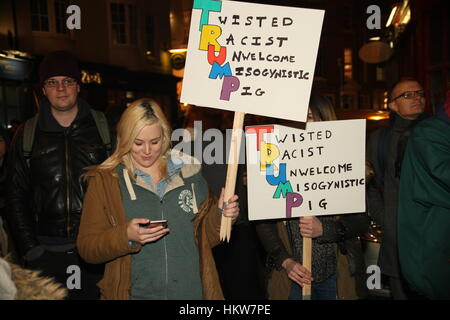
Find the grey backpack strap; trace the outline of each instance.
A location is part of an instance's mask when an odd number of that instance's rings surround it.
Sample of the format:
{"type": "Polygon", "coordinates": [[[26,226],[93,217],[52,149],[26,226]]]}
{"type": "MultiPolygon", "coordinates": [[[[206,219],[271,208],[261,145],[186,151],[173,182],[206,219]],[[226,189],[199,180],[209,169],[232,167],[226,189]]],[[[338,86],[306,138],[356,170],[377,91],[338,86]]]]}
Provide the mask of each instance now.
{"type": "Polygon", "coordinates": [[[39,118],[39,114],[36,114],[35,116],[31,118],[26,121],[24,126],[23,145],[23,154],[26,161],[27,162],[27,166],[30,167],[30,162],[35,132],[37,124],[39,118]]]}
{"type": "Polygon", "coordinates": [[[111,154],[112,149],[110,133],[108,123],[106,117],[103,112],[98,111],[91,109],[90,109],[100,135],[109,157],[111,154]]]}

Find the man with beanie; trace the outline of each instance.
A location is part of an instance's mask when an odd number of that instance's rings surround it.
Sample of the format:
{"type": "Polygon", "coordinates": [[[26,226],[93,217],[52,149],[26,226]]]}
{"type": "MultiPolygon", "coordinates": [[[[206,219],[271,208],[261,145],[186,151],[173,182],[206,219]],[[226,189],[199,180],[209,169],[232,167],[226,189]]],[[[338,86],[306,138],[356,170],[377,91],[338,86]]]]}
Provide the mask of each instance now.
{"type": "Polygon", "coordinates": [[[11,146],[8,161],[8,173],[7,218],[14,240],[26,267],[43,271],[43,275],[53,277],[69,290],[69,299],[98,299],[99,293],[96,284],[101,278],[103,273],[102,266],[86,264],[79,256],[75,247],[86,184],[82,176],[88,166],[99,164],[107,158],[108,148],[102,139],[94,114],[88,103],[79,97],[81,75],[77,61],[69,52],[56,51],[48,54],[43,60],[39,69],[40,83],[45,97],[41,102],[39,114],[35,118],[34,134],[29,152],[24,151],[29,135],[26,124],[19,129],[11,146]]]}
{"type": "Polygon", "coordinates": [[[426,120],[417,125],[407,145],[401,175],[398,217],[398,232],[399,254],[401,269],[410,287],[415,291],[431,299],[450,299],[450,89],[447,93],[446,102],[437,108],[436,116],[426,120]]]}

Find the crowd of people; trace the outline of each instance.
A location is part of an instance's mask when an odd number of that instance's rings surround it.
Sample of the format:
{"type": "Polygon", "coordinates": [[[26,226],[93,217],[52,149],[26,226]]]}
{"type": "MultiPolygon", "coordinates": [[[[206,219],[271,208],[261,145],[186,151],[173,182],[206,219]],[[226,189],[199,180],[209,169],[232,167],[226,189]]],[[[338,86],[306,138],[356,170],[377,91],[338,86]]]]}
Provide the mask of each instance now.
{"type": "MultiPolygon", "coordinates": [[[[390,91],[390,124],[372,133],[367,145],[366,178],[367,212],[280,220],[248,221],[246,165],[239,166],[236,194],[225,200],[226,164],[197,163],[186,154],[179,158],[171,153],[171,126],[158,103],[149,98],[137,99],[123,111],[114,124],[80,97],[80,71],[76,58],[66,51],[56,51],[46,55],[39,68],[39,79],[43,95],[38,114],[17,128],[12,139],[2,127],[0,133],[0,299],[71,299],[76,300],[121,299],[125,300],[278,299],[302,300],[302,286],[311,285],[312,300],[368,299],[367,274],[360,238],[368,231],[371,220],[381,225],[382,238],[378,264],[382,274],[386,276],[393,299],[449,299],[450,292],[450,93],[434,117],[424,114],[426,94],[419,81],[411,78],[400,79],[390,91]],[[231,218],[233,225],[230,242],[220,243],[221,217],[231,218]],[[302,251],[304,238],[312,238],[312,270],[303,265],[302,251]]],[[[336,120],[334,107],[325,96],[313,90],[308,109],[308,122],[336,120]]],[[[194,121],[206,119],[204,129],[213,127],[224,129],[226,113],[216,113],[211,118],[193,111],[186,120],[186,127],[192,127],[194,121]]],[[[272,119],[254,117],[251,124],[270,124],[272,119]]],[[[279,120],[278,124],[293,125],[279,120]]]]}

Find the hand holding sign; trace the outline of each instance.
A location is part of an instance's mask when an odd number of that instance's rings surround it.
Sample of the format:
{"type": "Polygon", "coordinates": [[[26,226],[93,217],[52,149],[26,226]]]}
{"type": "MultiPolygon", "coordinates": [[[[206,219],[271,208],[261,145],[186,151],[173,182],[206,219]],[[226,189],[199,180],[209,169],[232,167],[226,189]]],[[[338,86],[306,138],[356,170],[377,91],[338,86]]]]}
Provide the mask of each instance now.
{"type": "Polygon", "coordinates": [[[283,260],[282,266],[286,271],[288,275],[289,278],[297,283],[304,288],[305,284],[310,286],[312,281],[314,280],[310,271],[304,266],[294,260],[290,258],[289,258],[284,261],[283,260]]]}
{"type": "Polygon", "coordinates": [[[323,235],[323,227],[321,221],[316,217],[300,217],[300,222],[299,227],[301,236],[305,238],[305,237],[310,238],[315,238],[319,237],[323,235]]]}

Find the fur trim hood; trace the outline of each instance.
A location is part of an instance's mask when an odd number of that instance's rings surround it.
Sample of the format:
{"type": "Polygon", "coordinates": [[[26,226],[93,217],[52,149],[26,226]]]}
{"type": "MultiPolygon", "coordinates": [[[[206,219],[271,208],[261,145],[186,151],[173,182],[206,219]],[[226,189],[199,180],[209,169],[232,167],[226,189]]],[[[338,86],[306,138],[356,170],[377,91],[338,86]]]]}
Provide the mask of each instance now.
{"type": "Polygon", "coordinates": [[[39,271],[25,269],[15,264],[9,262],[4,259],[0,258],[0,300],[62,300],[67,297],[68,294],[67,289],[57,282],[52,278],[41,276],[39,271]]]}

